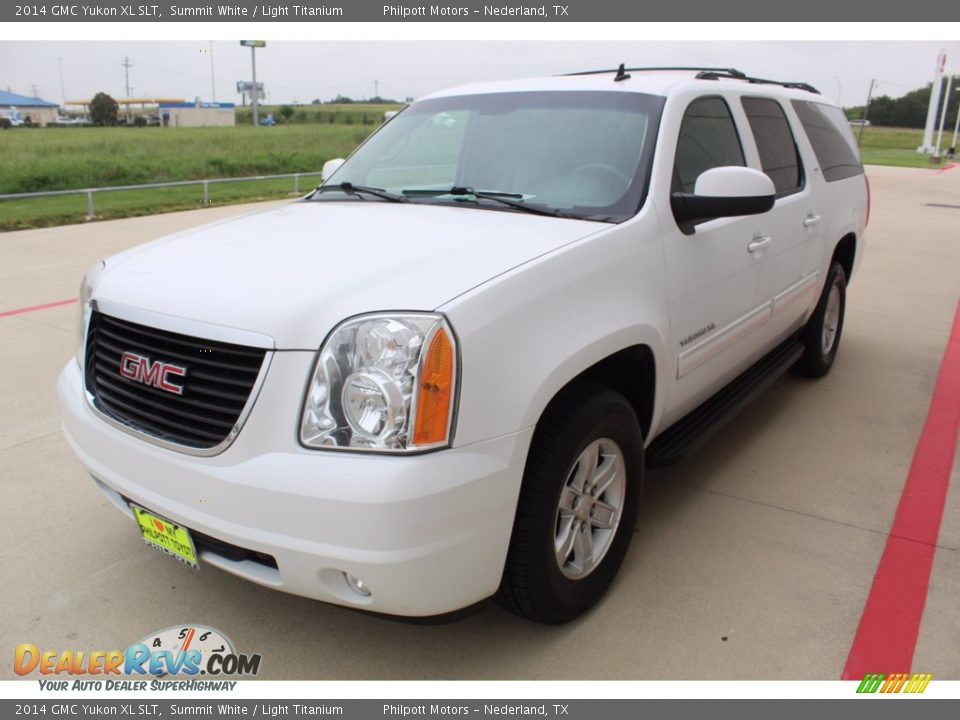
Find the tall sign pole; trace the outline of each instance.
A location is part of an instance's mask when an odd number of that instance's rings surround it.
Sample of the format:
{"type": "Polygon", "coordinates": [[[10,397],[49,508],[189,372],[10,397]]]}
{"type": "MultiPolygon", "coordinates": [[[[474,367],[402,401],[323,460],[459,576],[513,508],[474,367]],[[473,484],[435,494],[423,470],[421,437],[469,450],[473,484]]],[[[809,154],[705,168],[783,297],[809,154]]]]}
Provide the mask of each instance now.
{"type": "Polygon", "coordinates": [[[952,89],[952,75],[947,75],[946,91],[944,97],[940,119],[936,145],[936,149],[934,155],[939,158],[944,127],[952,89]]]}
{"type": "Polygon", "coordinates": [[[262,40],[240,40],[241,46],[250,47],[251,51],[252,87],[250,93],[251,97],[252,117],[254,126],[259,126],[259,95],[256,76],[256,71],[255,52],[258,47],[262,48],[266,46],[266,42],[262,40]]]}
{"type": "Polygon", "coordinates": [[[952,142],[950,148],[951,154],[955,156],[957,143],[958,133],[960,133],[960,106],[958,106],[956,114],[955,126],[953,134],[952,142]]]}
{"type": "Polygon", "coordinates": [[[928,154],[932,154],[935,150],[933,143],[933,137],[936,120],[938,104],[941,96],[944,71],[946,63],[946,54],[944,50],[941,50],[937,58],[934,79],[931,89],[930,101],[925,126],[922,146],[918,148],[918,152],[928,154]]]}

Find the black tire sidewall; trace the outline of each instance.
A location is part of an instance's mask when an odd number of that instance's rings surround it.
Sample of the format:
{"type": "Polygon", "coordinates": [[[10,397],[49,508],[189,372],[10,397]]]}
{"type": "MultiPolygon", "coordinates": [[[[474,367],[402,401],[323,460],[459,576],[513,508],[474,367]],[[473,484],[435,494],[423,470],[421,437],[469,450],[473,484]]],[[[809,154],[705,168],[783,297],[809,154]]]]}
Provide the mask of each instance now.
{"type": "Polygon", "coordinates": [[[809,377],[821,377],[827,374],[831,368],[838,352],[844,325],[846,302],[846,272],[839,262],[833,261],[818,304],[804,331],[802,338],[805,350],[795,369],[799,374],[809,377]],[[840,307],[837,332],[829,352],[824,353],[822,349],[822,334],[831,288],[838,283],[840,294],[840,307]]]}
{"type": "Polygon", "coordinates": [[[549,622],[562,622],[577,616],[596,603],[610,586],[621,565],[635,528],[643,482],[643,448],[642,437],[635,414],[625,399],[612,391],[593,396],[580,410],[549,445],[563,449],[551,454],[545,463],[533,470],[544,475],[546,486],[533,518],[534,530],[528,550],[531,556],[527,565],[532,598],[536,606],[551,609],[549,622]],[[600,438],[608,438],[617,443],[623,455],[627,475],[623,510],[614,539],[600,563],[590,574],[580,580],[572,580],[564,576],[557,565],[554,552],[556,514],[561,491],[575,461],[589,444],[600,438]]]}
{"type": "Polygon", "coordinates": [[[839,349],[844,323],[846,300],[846,274],[840,262],[834,262],[829,273],[822,300],[818,312],[817,332],[815,338],[811,339],[818,351],[821,365],[827,370],[832,365],[839,349]],[[840,303],[837,331],[830,349],[826,354],[822,350],[822,334],[830,292],[835,285],[839,287],[840,303]]]}

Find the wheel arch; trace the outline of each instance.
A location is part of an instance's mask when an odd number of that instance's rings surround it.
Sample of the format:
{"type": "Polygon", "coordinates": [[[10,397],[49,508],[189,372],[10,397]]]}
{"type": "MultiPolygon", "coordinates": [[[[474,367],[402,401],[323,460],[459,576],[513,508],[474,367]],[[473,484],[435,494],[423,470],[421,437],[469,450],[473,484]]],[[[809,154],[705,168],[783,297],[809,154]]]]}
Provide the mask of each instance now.
{"type": "Polygon", "coordinates": [[[637,343],[622,348],[601,358],[583,369],[560,386],[543,406],[537,417],[537,423],[568,390],[584,383],[594,383],[609,388],[622,394],[632,406],[640,423],[644,439],[648,438],[657,412],[657,391],[658,385],[656,356],[652,347],[645,343],[637,343]]]}
{"type": "Polygon", "coordinates": [[[839,261],[845,272],[847,283],[849,286],[855,264],[857,252],[857,238],[854,232],[850,232],[840,238],[833,251],[831,262],[835,261],[839,261]]]}

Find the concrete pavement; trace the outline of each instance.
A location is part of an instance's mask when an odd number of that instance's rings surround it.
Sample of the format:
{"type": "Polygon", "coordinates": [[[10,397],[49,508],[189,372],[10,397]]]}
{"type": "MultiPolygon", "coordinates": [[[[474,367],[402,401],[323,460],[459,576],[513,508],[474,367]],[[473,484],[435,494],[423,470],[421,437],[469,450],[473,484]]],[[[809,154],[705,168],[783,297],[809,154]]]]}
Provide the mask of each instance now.
{"type": "MultiPolygon", "coordinates": [[[[490,606],[475,616],[444,626],[416,626],[370,617],[255,586],[207,566],[197,573],[143,546],[132,523],[116,512],[85,474],[60,435],[55,395],[56,375],[75,349],[75,306],[67,305],[0,317],[0,523],[5,557],[0,599],[0,678],[12,678],[13,647],[22,641],[59,649],[107,650],[126,646],[154,630],[185,622],[205,623],[225,632],[242,652],[260,652],[267,679],[837,679],[843,668],[921,432],[960,294],[960,207],[931,207],[929,203],[960,206],[960,169],[944,172],[872,167],[873,210],[866,255],[849,292],[846,322],[838,362],[830,376],[814,383],[786,375],[682,466],[649,473],[648,491],[633,545],[614,589],[594,612],[567,627],[538,627],[490,606]]],[[[0,312],[72,298],[84,270],[100,258],[170,232],[249,210],[230,207],[0,235],[0,312]]],[[[941,679],[960,679],[960,471],[955,461],[913,668],[941,679]]]]}

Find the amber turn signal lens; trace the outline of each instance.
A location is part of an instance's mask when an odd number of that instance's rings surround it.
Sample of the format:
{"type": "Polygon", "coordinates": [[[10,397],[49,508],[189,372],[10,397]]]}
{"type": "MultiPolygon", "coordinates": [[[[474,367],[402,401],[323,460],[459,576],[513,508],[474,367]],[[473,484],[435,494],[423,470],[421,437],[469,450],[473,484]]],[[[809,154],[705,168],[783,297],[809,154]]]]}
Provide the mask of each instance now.
{"type": "Polygon", "coordinates": [[[423,364],[418,394],[413,439],[413,445],[429,445],[443,442],[447,440],[454,381],[454,349],[450,338],[445,328],[441,327],[433,337],[423,364]]]}

